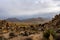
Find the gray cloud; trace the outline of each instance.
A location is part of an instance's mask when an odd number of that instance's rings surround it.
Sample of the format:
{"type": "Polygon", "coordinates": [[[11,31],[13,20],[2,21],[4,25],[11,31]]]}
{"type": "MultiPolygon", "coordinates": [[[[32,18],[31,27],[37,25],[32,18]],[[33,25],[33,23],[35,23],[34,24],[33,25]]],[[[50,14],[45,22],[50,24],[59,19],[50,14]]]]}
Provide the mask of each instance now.
{"type": "Polygon", "coordinates": [[[60,7],[60,0],[52,0],[56,3],[54,4],[58,4],[56,6],[60,7]]]}
{"type": "Polygon", "coordinates": [[[0,12],[0,14],[4,16],[4,15],[9,16],[14,16],[27,15],[31,15],[39,13],[43,13],[52,12],[60,11],[60,7],[57,5],[60,5],[60,2],[58,2],[55,0],[0,0],[0,9],[1,7],[4,11],[2,12],[5,12],[1,14],[0,12]]]}
{"type": "Polygon", "coordinates": [[[55,1],[60,1],[60,0],[52,0],[55,1]]]}

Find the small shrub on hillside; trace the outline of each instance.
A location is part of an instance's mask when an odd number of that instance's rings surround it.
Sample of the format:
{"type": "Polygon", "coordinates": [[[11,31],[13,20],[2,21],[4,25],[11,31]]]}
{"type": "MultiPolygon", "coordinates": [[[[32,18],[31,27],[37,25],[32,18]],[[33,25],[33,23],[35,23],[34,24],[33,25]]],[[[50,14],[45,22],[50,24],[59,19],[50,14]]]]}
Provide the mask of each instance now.
{"type": "Polygon", "coordinates": [[[28,35],[27,31],[25,31],[23,36],[28,36],[28,35]]]}
{"type": "Polygon", "coordinates": [[[9,40],[3,37],[0,37],[0,40],[9,40]]]}
{"type": "Polygon", "coordinates": [[[47,39],[49,39],[50,33],[50,31],[48,29],[45,33],[44,31],[43,37],[47,39]]]}
{"type": "Polygon", "coordinates": [[[2,37],[0,37],[0,40],[2,40],[2,37]]]}
{"type": "Polygon", "coordinates": [[[53,31],[55,30],[49,29],[45,31],[43,35],[45,39],[46,38],[48,40],[49,40],[50,34],[53,36],[54,39],[56,37],[56,33],[53,31]]]}
{"type": "Polygon", "coordinates": [[[15,34],[13,33],[11,33],[9,34],[10,38],[16,37],[15,36],[15,34]]]}
{"type": "Polygon", "coordinates": [[[24,40],[32,40],[32,38],[27,38],[24,40]]]}

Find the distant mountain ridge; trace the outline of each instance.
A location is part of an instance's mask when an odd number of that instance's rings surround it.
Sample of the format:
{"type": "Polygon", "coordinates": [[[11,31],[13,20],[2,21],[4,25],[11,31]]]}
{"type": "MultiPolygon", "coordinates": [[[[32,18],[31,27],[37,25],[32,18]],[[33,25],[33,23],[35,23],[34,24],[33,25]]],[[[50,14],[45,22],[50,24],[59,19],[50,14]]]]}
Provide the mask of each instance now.
{"type": "Polygon", "coordinates": [[[42,22],[47,22],[52,19],[54,15],[57,15],[53,13],[46,13],[44,14],[38,14],[26,16],[27,15],[23,16],[18,16],[11,18],[9,18],[5,19],[8,21],[15,22],[28,22],[39,23],[39,22],[44,23],[42,22]]]}
{"type": "Polygon", "coordinates": [[[37,18],[31,18],[22,20],[15,18],[11,18],[5,19],[6,21],[15,22],[26,22],[31,23],[31,22],[35,23],[40,22],[45,22],[50,20],[48,19],[39,17],[37,18]]]}
{"type": "Polygon", "coordinates": [[[16,18],[9,18],[4,20],[7,20],[5,21],[15,22],[19,22],[20,20],[16,18]]]}

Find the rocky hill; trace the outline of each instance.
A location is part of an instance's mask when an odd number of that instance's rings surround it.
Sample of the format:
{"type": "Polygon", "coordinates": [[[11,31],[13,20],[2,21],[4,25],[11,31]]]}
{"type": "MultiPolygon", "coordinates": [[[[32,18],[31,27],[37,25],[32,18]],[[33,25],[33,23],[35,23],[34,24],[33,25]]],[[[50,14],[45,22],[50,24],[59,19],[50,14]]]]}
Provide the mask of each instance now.
{"type": "Polygon", "coordinates": [[[53,18],[51,22],[52,22],[52,25],[59,27],[60,27],[60,14],[58,15],[56,15],[55,18],[53,18]]]}
{"type": "Polygon", "coordinates": [[[57,15],[53,18],[52,19],[52,20],[47,23],[46,23],[43,25],[49,28],[54,28],[55,29],[60,28],[60,14],[58,15],[57,15]]]}

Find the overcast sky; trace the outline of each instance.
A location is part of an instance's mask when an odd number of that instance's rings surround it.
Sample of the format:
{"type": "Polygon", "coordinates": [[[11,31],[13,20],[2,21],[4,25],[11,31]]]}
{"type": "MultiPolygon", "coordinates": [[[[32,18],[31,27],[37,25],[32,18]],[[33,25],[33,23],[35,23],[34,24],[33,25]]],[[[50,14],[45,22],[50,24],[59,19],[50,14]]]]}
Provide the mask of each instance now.
{"type": "Polygon", "coordinates": [[[4,16],[14,16],[27,15],[31,15],[39,13],[43,13],[52,12],[56,12],[60,11],[60,0],[0,0],[0,15],[2,16],[6,15],[4,16]]]}

